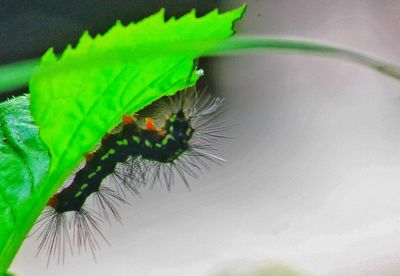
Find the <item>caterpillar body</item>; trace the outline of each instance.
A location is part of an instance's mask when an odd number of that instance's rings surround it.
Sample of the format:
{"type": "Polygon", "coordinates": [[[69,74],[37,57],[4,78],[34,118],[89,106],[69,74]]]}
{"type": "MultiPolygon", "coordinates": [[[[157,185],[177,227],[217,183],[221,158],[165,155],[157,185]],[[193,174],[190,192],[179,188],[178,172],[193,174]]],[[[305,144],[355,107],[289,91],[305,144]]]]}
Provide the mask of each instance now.
{"type": "Polygon", "coordinates": [[[141,184],[162,182],[166,183],[168,190],[171,186],[176,172],[188,187],[187,175],[196,177],[201,168],[208,168],[207,160],[217,163],[225,161],[209,152],[215,149],[213,145],[218,139],[226,137],[221,134],[226,127],[216,120],[221,110],[223,99],[209,96],[192,89],[182,91],[173,96],[162,98],[134,116],[123,116],[123,123],[112,132],[104,136],[98,149],[87,155],[85,165],[77,171],[71,183],[53,196],[48,202],[47,207],[39,219],[34,233],[38,233],[40,241],[38,252],[47,247],[48,263],[52,255],[58,255],[58,260],[63,259],[67,245],[72,249],[73,245],[90,250],[94,257],[94,250],[100,248],[96,238],[100,237],[106,241],[100,230],[101,216],[109,221],[110,212],[118,222],[121,219],[115,206],[121,202],[126,203],[125,189],[137,194],[141,184]],[[86,201],[94,195],[95,202],[98,207],[97,211],[87,208],[86,201]],[[110,176],[114,179],[115,187],[107,187],[104,180],[110,176]],[[72,214],[67,224],[66,213],[72,214]],[[72,242],[69,234],[72,229],[72,242]]]}
{"type": "Polygon", "coordinates": [[[184,113],[181,109],[179,112],[173,114],[167,121],[163,129],[157,131],[153,127],[143,130],[132,121],[124,125],[121,132],[114,134],[109,134],[104,138],[100,147],[93,155],[88,158],[85,166],[77,172],[71,184],[55,195],[50,199],[48,205],[54,208],[56,212],[79,211],[82,207],[87,197],[92,193],[99,192],[101,181],[114,171],[117,163],[125,162],[129,157],[134,158],[141,156],[143,159],[166,163],[171,163],[181,155],[188,147],[188,142],[192,135],[193,131],[184,113]]]}

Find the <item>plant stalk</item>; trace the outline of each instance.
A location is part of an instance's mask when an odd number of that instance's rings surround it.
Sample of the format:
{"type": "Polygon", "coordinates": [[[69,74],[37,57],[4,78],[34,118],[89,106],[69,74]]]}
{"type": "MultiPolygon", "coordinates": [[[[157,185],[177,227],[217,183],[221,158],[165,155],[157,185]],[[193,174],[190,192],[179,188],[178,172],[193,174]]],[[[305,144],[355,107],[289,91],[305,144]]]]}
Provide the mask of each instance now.
{"type": "MultiPolygon", "coordinates": [[[[204,56],[217,56],[237,54],[253,50],[258,52],[262,50],[267,51],[285,53],[293,53],[308,54],[344,60],[364,66],[369,68],[389,77],[400,80],[400,67],[398,66],[356,51],[321,43],[308,41],[279,38],[258,37],[235,37],[225,41],[217,47],[207,52],[204,56]]],[[[39,63],[39,59],[34,59],[0,66],[0,93],[19,88],[28,85],[31,76],[36,67],[39,63]]],[[[190,50],[190,46],[185,48],[190,50]]]]}

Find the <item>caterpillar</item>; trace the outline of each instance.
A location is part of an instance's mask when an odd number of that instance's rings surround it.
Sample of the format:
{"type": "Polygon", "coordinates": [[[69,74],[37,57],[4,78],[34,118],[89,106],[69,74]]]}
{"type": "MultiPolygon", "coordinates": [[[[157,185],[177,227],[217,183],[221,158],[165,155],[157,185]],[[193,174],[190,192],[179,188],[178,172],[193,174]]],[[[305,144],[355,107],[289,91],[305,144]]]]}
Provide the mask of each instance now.
{"type": "Polygon", "coordinates": [[[196,178],[203,168],[209,169],[208,161],[220,164],[224,160],[212,154],[215,142],[222,138],[227,138],[221,133],[228,127],[216,119],[221,113],[224,99],[200,93],[194,88],[181,91],[172,96],[161,98],[133,116],[123,116],[122,123],[111,132],[106,134],[98,147],[94,152],[85,155],[86,161],[83,167],[77,171],[70,184],[63,188],[50,198],[44,211],[37,222],[33,234],[37,234],[40,241],[37,254],[47,247],[48,264],[51,256],[57,255],[59,262],[64,259],[66,247],[77,246],[80,252],[81,248],[90,250],[95,259],[94,251],[100,247],[97,241],[99,237],[108,242],[101,232],[100,227],[103,218],[109,222],[109,213],[120,223],[121,219],[116,207],[121,203],[126,203],[126,190],[137,195],[141,186],[149,183],[153,185],[158,182],[165,183],[169,191],[174,181],[174,175],[178,174],[188,188],[187,175],[196,178]],[[87,198],[95,198],[96,211],[87,207],[87,198]],[[105,185],[107,177],[113,181],[114,187],[105,185]],[[67,212],[72,215],[67,219],[67,212]],[[69,237],[72,230],[72,239],[69,237]]]}

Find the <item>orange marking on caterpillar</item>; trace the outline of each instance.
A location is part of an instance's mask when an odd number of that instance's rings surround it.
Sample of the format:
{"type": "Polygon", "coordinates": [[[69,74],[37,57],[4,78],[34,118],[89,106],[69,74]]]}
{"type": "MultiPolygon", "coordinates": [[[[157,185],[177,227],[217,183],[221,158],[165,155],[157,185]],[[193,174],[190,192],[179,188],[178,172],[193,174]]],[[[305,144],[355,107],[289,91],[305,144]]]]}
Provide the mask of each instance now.
{"type": "Polygon", "coordinates": [[[155,124],[153,118],[145,118],[145,121],[147,130],[151,131],[155,130],[155,124]]]}
{"type": "Polygon", "coordinates": [[[94,157],[92,153],[85,153],[85,155],[84,156],[87,162],[90,162],[93,158],[94,157]]]}
{"type": "Polygon", "coordinates": [[[103,143],[106,139],[107,141],[108,136],[109,138],[111,134],[110,133],[106,133],[102,138],[101,140],[103,143]]]}
{"type": "Polygon", "coordinates": [[[46,204],[49,206],[54,208],[60,204],[60,203],[57,197],[57,194],[55,195],[49,199],[48,203],[46,204]]]}
{"type": "Polygon", "coordinates": [[[156,133],[161,136],[165,136],[166,135],[166,131],[164,130],[160,130],[156,133]]]}
{"type": "Polygon", "coordinates": [[[124,114],[122,118],[123,124],[127,125],[133,123],[135,121],[135,117],[131,115],[128,115],[124,114]]]}

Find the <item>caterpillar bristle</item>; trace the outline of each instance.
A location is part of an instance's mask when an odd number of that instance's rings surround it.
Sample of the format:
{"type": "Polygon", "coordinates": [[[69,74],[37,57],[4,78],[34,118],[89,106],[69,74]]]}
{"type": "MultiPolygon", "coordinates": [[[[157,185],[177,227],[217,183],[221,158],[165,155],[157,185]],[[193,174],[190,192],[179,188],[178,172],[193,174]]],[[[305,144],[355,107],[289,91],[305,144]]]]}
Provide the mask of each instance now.
{"type": "Polygon", "coordinates": [[[66,214],[57,212],[51,207],[46,207],[39,218],[31,235],[37,235],[37,239],[40,240],[36,254],[37,257],[43,249],[48,257],[47,260],[47,266],[48,266],[52,257],[57,257],[57,263],[59,264],[64,262],[65,256],[65,251],[67,246],[69,247],[72,255],[72,245],[69,233],[68,224],[66,219],[66,214]]]}
{"type": "Polygon", "coordinates": [[[121,198],[126,199],[130,195],[139,195],[139,188],[143,185],[144,179],[141,175],[141,172],[137,171],[137,168],[133,167],[132,162],[133,162],[131,158],[129,158],[123,163],[118,163],[113,173],[110,174],[107,179],[112,185],[115,190],[116,194],[120,196],[121,198]]]}
{"type": "Polygon", "coordinates": [[[100,229],[100,224],[106,220],[111,225],[112,218],[121,223],[121,218],[116,207],[128,203],[128,196],[139,195],[139,190],[145,186],[153,187],[156,183],[171,190],[176,178],[180,178],[189,190],[189,178],[197,178],[204,170],[210,170],[210,163],[221,164],[226,161],[214,154],[218,140],[230,138],[223,133],[230,127],[218,118],[222,113],[223,99],[210,96],[203,91],[199,93],[194,87],[177,93],[173,96],[163,97],[133,116],[124,115],[121,124],[105,135],[94,152],[86,154],[86,162],[77,171],[72,181],[49,200],[48,205],[37,222],[36,229],[32,234],[37,234],[40,241],[37,254],[46,250],[49,264],[51,258],[57,257],[58,263],[64,260],[67,247],[76,247],[80,251],[90,252],[95,259],[95,251],[100,248],[99,240],[107,241],[100,229]],[[87,204],[87,198],[93,198],[94,210],[90,209],[87,204]],[[69,236],[72,231],[72,240],[69,236]]]}
{"type": "Polygon", "coordinates": [[[126,204],[130,204],[115,191],[107,187],[101,186],[98,192],[94,193],[93,201],[95,206],[97,207],[97,213],[102,217],[111,225],[110,215],[114,217],[114,219],[120,223],[122,223],[121,217],[118,212],[116,208],[121,203],[126,204]]]}
{"type": "Polygon", "coordinates": [[[100,249],[100,246],[97,240],[100,238],[108,244],[110,244],[102,233],[99,225],[102,221],[96,214],[93,210],[88,211],[83,208],[78,211],[73,212],[71,217],[69,221],[69,227],[72,228],[73,238],[73,244],[77,246],[79,254],[84,247],[86,254],[89,250],[95,260],[96,260],[95,251],[100,249]]]}

